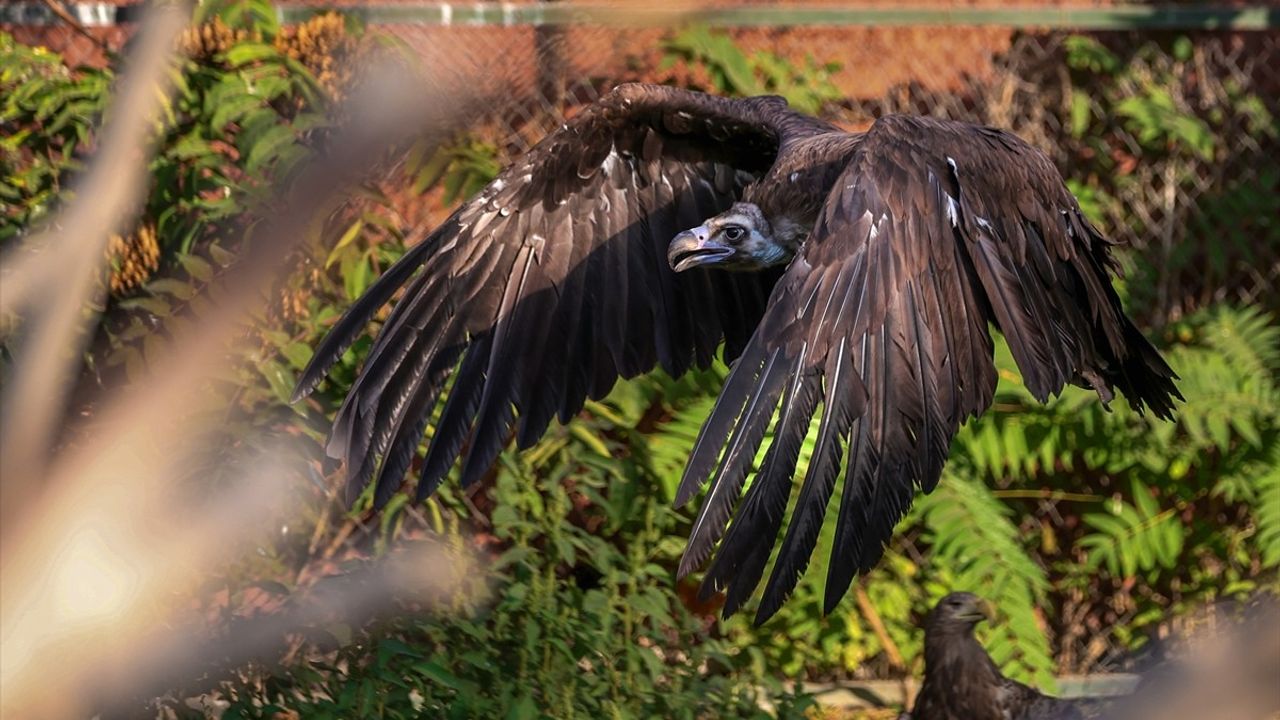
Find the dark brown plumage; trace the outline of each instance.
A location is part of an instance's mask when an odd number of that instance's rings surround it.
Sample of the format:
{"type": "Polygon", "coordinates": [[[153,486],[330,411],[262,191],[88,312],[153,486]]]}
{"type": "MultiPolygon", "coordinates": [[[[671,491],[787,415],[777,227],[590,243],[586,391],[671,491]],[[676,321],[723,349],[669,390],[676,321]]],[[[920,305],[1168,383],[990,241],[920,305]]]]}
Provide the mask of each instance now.
{"type": "Polygon", "coordinates": [[[335,423],[327,452],[347,463],[349,498],[376,476],[375,503],[380,507],[398,490],[436,404],[444,406],[422,466],[418,497],[430,495],[461,453],[464,485],[481,478],[511,434],[522,448],[537,441],[554,415],[564,421],[623,378],[660,366],[673,376],[709,364],[719,343],[734,366],[689,459],[677,500],[684,502],[712,479],[679,571],[683,576],[702,564],[724,535],[704,584],[704,594],[727,589],[725,613],[734,612],[758,585],[782,522],[804,433],[821,406],[818,444],[756,618],[762,622],[782,604],[806,566],[841,466],[846,473],[827,585],[828,611],[857,574],[873,566],[917,488],[933,489],[959,424],[988,407],[996,381],[988,324],[1003,329],[1030,390],[1043,400],[1070,382],[1094,387],[1105,402],[1118,387],[1135,407],[1170,415],[1174,374],[1126,317],[1109,282],[1107,243],[1087,221],[1046,156],[999,130],[926,118],[886,116],[864,134],[851,134],[789,109],[781,98],[726,99],[659,86],[623,85],[588,107],[505,171],[384,274],[335,326],[298,382],[297,398],[308,394],[375,313],[403,285],[406,292],[384,325],[335,423]],[[740,495],[757,450],[772,423],[773,438],[750,491],[740,495]]]}
{"type": "Polygon", "coordinates": [[[988,616],[985,602],[971,593],[953,593],[943,598],[930,614],[925,627],[925,672],[924,681],[910,714],[902,716],[906,720],[1085,720],[1103,717],[1108,704],[1100,699],[1062,699],[1045,695],[1032,688],[1003,676],[973,634],[975,625],[988,616]]]}

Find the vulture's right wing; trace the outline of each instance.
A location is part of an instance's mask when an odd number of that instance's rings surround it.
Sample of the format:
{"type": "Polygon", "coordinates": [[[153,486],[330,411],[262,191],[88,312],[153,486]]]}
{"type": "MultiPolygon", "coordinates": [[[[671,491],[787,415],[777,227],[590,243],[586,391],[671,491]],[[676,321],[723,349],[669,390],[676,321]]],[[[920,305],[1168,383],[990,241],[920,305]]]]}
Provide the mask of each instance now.
{"type": "Polygon", "coordinates": [[[563,421],[580,410],[586,397],[601,398],[619,377],[632,377],[659,365],[674,376],[694,365],[707,366],[722,340],[730,358],[743,348],[763,310],[775,273],[672,272],[665,253],[673,236],[730,207],[745,185],[772,165],[779,141],[761,118],[761,110],[778,109],[779,98],[731,100],[660,87],[624,85],[585,109],[506,170],[385,273],[333,328],[300,378],[294,399],[308,394],[382,306],[407,282],[406,292],[386,320],[333,426],[327,453],[347,462],[349,499],[378,471],[375,505],[384,505],[399,487],[448,379],[454,379],[422,469],[418,497],[430,495],[468,442],[462,475],[466,485],[487,471],[515,425],[521,446],[535,443],[557,412],[563,421]]]}
{"type": "Polygon", "coordinates": [[[676,502],[685,501],[716,466],[721,445],[728,444],[694,527],[680,573],[688,573],[707,558],[726,527],[753,457],[776,413],[773,439],[753,484],[740,504],[704,584],[704,594],[727,587],[726,614],[734,612],[758,585],[783,519],[802,442],[818,407],[822,407],[815,448],[756,618],[766,620],[790,594],[811,556],[844,457],[846,471],[824,601],[829,612],[857,573],[872,568],[919,486],[929,492],[937,482],[952,439],[962,421],[987,409],[997,382],[988,323],[1002,329],[1029,390],[1042,401],[1070,382],[1090,384],[1107,400],[1112,386],[1123,391],[1133,405],[1167,417],[1176,394],[1170,369],[1126,317],[1109,280],[1106,242],[1089,224],[1049,159],[1015,137],[997,130],[925,118],[893,116],[879,120],[865,136],[829,195],[812,234],[777,285],[758,329],[735,366],[694,450],[676,502]]]}

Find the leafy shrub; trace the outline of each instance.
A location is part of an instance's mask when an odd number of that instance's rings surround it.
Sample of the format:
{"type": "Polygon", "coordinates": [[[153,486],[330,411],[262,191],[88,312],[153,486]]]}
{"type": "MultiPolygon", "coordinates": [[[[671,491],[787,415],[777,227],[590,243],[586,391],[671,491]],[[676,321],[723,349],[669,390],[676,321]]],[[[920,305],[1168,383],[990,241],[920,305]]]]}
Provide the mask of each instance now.
{"type": "Polygon", "coordinates": [[[834,63],[820,64],[809,57],[801,67],[773,53],[762,51],[747,55],[724,33],[711,31],[703,26],[694,26],[670,37],[664,43],[665,56],[661,67],[669,68],[679,61],[700,65],[709,73],[711,88],[704,88],[721,94],[747,96],[775,94],[785,97],[791,106],[803,112],[816,113],[826,104],[843,99],[831,79],[832,74],[839,70],[839,65],[834,63]]]}
{"type": "Polygon", "coordinates": [[[7,243],[42,220],[61,197],[68,174],[76,169],[83,154],[91,146],[93,131],[101,117],[111,80],[110,72],[82,69],[74,72],[63,65],[60,57],[42,48],[31,48],[18,43],[7,33],[0,32],[0,124],[0,211],[0,245],[7,243]]]}
{"type": "MultiPolygon", "coordinates": [[[[656,478],[642,463],[627,459],[642,439],[634,430],[655,389],[651,382],[623,384],[587,416],[555,431],[535,450],[505,453],[493,477],[493,507],[486,530],[498,550],[491,565],[496,595],[489,604],[442,617],[404,617],[374,629],[368,639],[344,648],[333,657],[296,665],[273,679],[269,694],[245,690],[231,707],[232,716],[268,716],[276,708],[288,708],[306,717],[510,717],[514,718],[635,717],[773,717],[761,711],[755,677],[735,671],[734,646],[709,634],[707,625],[682,606],[670,588],[671,571],[683,547],[678,538],[685,520],[670,508],[656,478]]],[[[454,488],[429,501],[432,515],[467,514],[454,488]]],[[[779,716],[798,717],[806,702],[775,689],[770,695],[779,716]]],[[[392,526],[406,506],[402,498],[387,510],[392,526]]]]}
{"type": "MultiPolygon", "coordinates": [[[[1205,306],[1225,288],[1249,279],[1256,267],[1276,262],[1280,238],[1280,193],[1276,192],[1280,171],[1274,164],[1258,166],[1249,156],[1273,154],[1280,139],[1280,121],[1268,109],[1268,103],[1237,77],[1210,72],[1203,51],[1185,35],[1168,41],[1106,46],[1093,36],[1075,35],[1065,41],[1065,60],[1071,71],[1069,109],[1069,160],[1077,175],[1071,189],[1081,197],[1083,209],[1102,224],[1131,226],[1138,251],[1131,258],[1136,273],[1130,285],[1137,311],[1160,317],[1205,306]]],[[[1273,311],[1280,307],[1263,297],[1273,311]]]]}

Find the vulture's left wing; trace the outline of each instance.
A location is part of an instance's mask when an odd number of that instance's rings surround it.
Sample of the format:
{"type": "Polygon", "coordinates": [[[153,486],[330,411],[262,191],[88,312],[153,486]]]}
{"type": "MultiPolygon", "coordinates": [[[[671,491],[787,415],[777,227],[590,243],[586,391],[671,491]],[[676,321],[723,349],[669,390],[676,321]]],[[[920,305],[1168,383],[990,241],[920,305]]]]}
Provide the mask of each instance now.
{"type": "Polygon", "coordinates": [[[1169,368],[1124,315],[1109,281],[1107,243],[1089,224],[1048,158],[1011,135],[992,129],[925,118],[890,116],[874,124],[830,193],[812,234],[770,296],[769,308],[730,376],[692,455],[677,501],[683,503],[716,468],[681,566],[684,575],[707,559],[716,540],[729,529],[705,580],[703,593],[727,588],[726,614],[734,612],[759,584],[787,506],[800,447],[819,404],[822,408],[816,444],[756,618],[763,622],[783,603],[807,565],[843,460],[846,473],[826,587],[826,610],[836,605],[854,576],[877,563],[893,527],[909,507],[917,487],[933,490],[959,424],[988,408],[996,383],[988,323],[1003,330],[1030,392],[1043,400],[1070,381],[1095,387],[1105,400],[1116,386],[1136,405],[1166,416],[1175,393],[1169,368]],[[772,442],[753,483],[728,523],[756,450],[776,414],[772,442]]]}
{"type": "Polygon", "coordinates": [[[464,485],[482,477],[514,431],[521,447],[537,440],[557,413],[564,420],[581,410],[586,397],[601,398],[619,377],[631,377],[659,365],[674,375],[709,364],[722,340],[728,357],[740,351],[752,333],[776,273],[733,274],[701,270],[675,275],[666,261],[666,248],[675,234],[731,207],[745,184],[771,166],[779,139],[761,118],[786,106],[778,98],[728,99],[657,86],[624,85],[589,105],[503,172],[382,275],[333,328],[298,381],[295,399],[309,393],[391,296],[403,288],[403,296],[386,319],[334,423],[327,452],[347,463],[349,499],[376,476],[375,504],[380,507],[398,490],[438,404],[443,405],[422,466],[418,497],[429,495],[462,454],[464,485]]]}

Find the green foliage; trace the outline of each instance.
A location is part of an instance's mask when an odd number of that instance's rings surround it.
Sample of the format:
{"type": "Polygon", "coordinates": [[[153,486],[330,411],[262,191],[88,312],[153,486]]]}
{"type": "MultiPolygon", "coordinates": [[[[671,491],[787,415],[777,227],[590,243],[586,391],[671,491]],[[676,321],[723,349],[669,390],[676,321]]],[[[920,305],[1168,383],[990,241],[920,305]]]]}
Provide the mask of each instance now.
{"type": "Polygon", "coordinates": [[[1204,306],[1217,289],[1250,278],[1254,267],[1275,261],[1274,248],[1280,245],[1280,168],[1241,161],[1240,154],[1254,148],[1264,156],[1280,137],[1280,124],[1263,98],[1232,77],[1207,76],[1204,54],[1184,35],[1169,42],[1107,47],[1092,36],[1072,36],[1065,41],[1066,61],[1072,72],[1069,100],[1070,164],[1080,176],[1068,183],[1089,216],[1101,225],[1130,225],[1137,250],[1132,298],[1137,309],[1161,316],[1177,309],[1204,306]],[[1186,235],[1186,242],[1172,243],[1167,239],[1186,235]],[[1194,207],[1184,201],[1188,196],[1197,200],[1194,207]]]}
{"type": "Polygon", "coordinates": [[[1068,64],[1073,68],[1085,70],[1099,74],[1110,74],[1118,71],[1121,66],[1120,60],[1092,37],[1081,35],[1074,35],[1067,38],[1064,43],[1067,53],[1068,64]]]}
{"type": "MultiPolygon", "coordinates": [[[[304,66],[261,38],[263,26],[250,18],[273,9],[266,1],[201,5],[201,13],[249,23],[254,33],[242,33],[216,55],[186,58],[174,74],[176,90],[156,131],[157,152],[149,166],[151,185],[140,215],[154,224],[163,266],[137,296],[116,302],[102,327],[91,361],[101,371],[122,370],[127,380],[139,378],[147,366],[146,359],[165,344],[157,325],[172,333],[179,322],[199,321],[210,305],[206,292],[217,272],[231,261],[251,232],[250,223],[322,137],[328,125],[328,96],[304,66]]],[[[110,70],[66,70],[57,56],[15,44],[9,36],[0,34],[0,77],[11,78],[16,92],[5,92],[3,127],[14,127],[21,152],[4,153],[5,195],[17,199],[0,218],[0,241],[21,239],[46,218],[79,168],[79,154],[90,148],[115,74],[110,70]]],[[[297,338],[286,337],[276,356],[244,365],[241,381],[265,380],[273,398],[283,401],[288,395],[285,361],[296,365],[302,350],[297,338]]],[[[379,259],[370,252],[358,257],[342,254],[345,283],[356,292],[376,275],[379,259]]],[[[311,342],[319,336],[319,325],[307,338],[311,342]]],[[[286,334],[264,333],[268,338],[286,334]]]]}
{"type": "MultiPolygon", "coordinates": [[[[1175,64],[1189,61],[1190,47],[1185,36],[1176,42],[1174,52],[1167,54],[1155,45],[1144,46],[1127,64],[1096,40],[1086,36],[1071,36],[1066,43],[1068,65],[1077,70],[1097,74],[1123,74],[1136,85],[1137,93],[1110,96],[1105,99],[1146,148],[1180,148],[1207,160],[1212,159],[1215,152],[1215,135],[1208,124],[1176,101],[1168,88],[1167,76],[1141,67],[1167,57],[1174,58],[1175,64]]],[[[1090,127],[1089,105],[1094,99],[1082,92],[1073,96],[1072,133],[1081,138],[1090,127]]]]}
{"type": "Polygon", "coordinates": [[[776,94],[785,97],[791,106],[803,112],[816,113],[825,105],[842,99],[842,95],[830,78],[841,68],[837,63],[818,64],[812,57],[807,57],[803,66],[797,66],[788,60],[771,52],[759,51],[747,56],[727,34],[711,31],[703,26],[693,26],[664,41],[665,55],[662,66],[669,67],[679,60],[703,65],[710,74],[716,93],[745,96],[776,94]]]}
{"type": "Polygon", "coordinates": [[[16,42],[11,35],[0,31],[0,209],[0,246],[12,240],[45,218],[61,197],[68,174],[79,166],[80,157],[91,147],[93,130],[101,121],[111,80],[111,73],[83,68],[73,71],[64,66],[60,57],[42,48],[31,48],[16,42]]]}
{"type": "MultiPolygon", "coordinates": [[[[654,478],[639,465],[617,461],[611,455],[627,452],[629,426],[640,418],[626,411],[629,396],[645,394],[639,386],[623,386],[602,405],[621,425],[584,418],[553,434],[540,447],[525,453],[505,452],[494,477],[493,493],[500,501],[490,517],[492,533],[505,547],[491,562],[496,596],[487,604],[446,615],[401,618],[374,629],[369,641],[345,646],[335,657],[298,665],[273,679],[267,694],[244,686],[229,710],[230,717],[268,717],[277,709],[289,708],[308,718],[395,717],[623,718],[800,717],[806,703],[775,688],[771,694],[777,715],[760,710],[761,691],[733,670],[732,646],[708,635],[705,625],[681,605],[670,589],[670,567],[682,548],[675,538],[683,521],[662,498],[654,478]]],[[[447,491],[429,503],[447,516],[459,505],[457,494],[447,491]]]]}
{"type": "Polygon", "coordinates": [[[501,171],[498,148],[494,144],[471,137],[461,136],[449,145],[441,146],[428,153],[428,148],[422,143],[415,145],[406,161],[406,171],[413,179],[412,190],[419,194],[439,184],[443,184],[445,204],[451,204],[470,197],[479,191],[501,171]]]}
{"type": "Polygon", "coordinates": [[[171,244],[180,252],[189,251],[195,241],[239,219],[268,198],[273,187],[310,153],[305,140],[309,133],[326,125],[323,94],[305,69],[269,45],[257,42],[242,42],[229,49],[216,64],[187,63],[173,111],[173,118],[151,169],[154,180],[148,211],[156,218],[163,247],[171,244]]]}
{"type": "MultiPolygon", "coordinates": [[[[160,129],[159,150],[150,167],[153,179],[145,213],[156,220],[160,247],[188,253],[195,240],[242,216],[266,196],[276,178],[284,177],[307,153],[304,136],[325,123],[324,114],[299,107],[323,110],[325,99],[305,69],[263,42],[239,42],[213,64],[187,61],[178,79],[177,95],[166,109],[167,123],[160,129]]],[[[16,129],[6,139],[4,195],[13,199],[14,213],[5,213],[0,239],[12,238],[37,225],[64,190],[65,181],[78,169],[77,152],[91,142],[91,132],[99,120],[113,76],[110,70],[68,73],[54,55],[17,47],[8,35],[0,35],[0,77],[13,78],[13,93],[6,91],[2,124],[16,129]]]]}
{"type": "MultiPolygon", "coordinates": [[[[1134,599],[1144,611],[1177,609],[1166,606],[1175,589],[1185,605],[1257,589],[1255,563],[1274,566],[1278,552],[1275,513],[1266,503],[1275,497],[1276,444],[1280,439],[1280,399],[1276,385],[1280,372],[1280,330],[1270,316],[1256,309],[1219,307],[1191,318],[1177,333],[1182,340],[1166,351],[1186,399],[1172,424],[1137,415],[1118,398],[1108,413],[1090,392],[1071,388],[1045,406],[1038,405],[1021,386],[1002,342],[996,351],[1002,378],[993,410],[963,429],[955,444],[949,474],[971,467],[997,486],[1042,487],[1040,491],[996,491],[1012,499],[1024,496],[1084,506],[1078,526],[1055,528],[1040,520],[1042,539],[1036,553],[1058,584],[1107,592],[1138,582],[1141,596],[1134,599]],[[1217,518],[1242,512],[1249,520],[1224,526],[1217,518]],[[1060,557],[1064,546],[1076,549],[1073,559],[1060,557]]],[[[1163,612],[1139,612],[1139,620],[1125,630],[1124,642],[1141,644],[1146,623],[1159,622],[1163,612]]],[[[960,537],[987,523],[957,524],[953,531],[960,537]]]]}
{"type": "Polygon", "coordinates": [[[1087,568],[1094,569],[1104,563],[1112,575],[1126,577],[1157,568],[1173,569],[1182,552],[1185,538],[1183,528],[1174,515],[1174,509],[1162,510],[1156,502],[1148,488],[1135,478],[1132,482],[1130,496],[1135,501],[1131,505],[1117,497],[1104,504],[1107,512],[1086,514],[1083,519],[1086,525],[1097,531],[1084,537],[1079,544],[1088,551],[1087,568]]]}
{"type": "MultiPolygon", "coordinates": [[[[1280,328],[1261,310],[1219,305],[1164,330],[1162,342],[1187,399],[1171,424],[1136,414],[1119,398],[1106,410],[1093,393],[1071,387],[1043,406],[1025,390],[1004,342],[996,342],[1000,383],[992,410],[960,431],[942,483],[903,520],[884,559],[828,618],[819,612],[835,513],[824,526],[812,564],[789,603],[763,628],[751,628],[749,613],[718,622],[673,579],[690,514],[669,509],[685,460],[724,376],[724,365],[673,380],[658,373],[628,381],[526,452],[507,451],[479,490],[468,495],[449,482],[424,507],[434,537],[453,546],[470,539],[490,553],[492,596],[486,603],[460,598],[436,615],[407,611],[360,629],[308,628],[329,642],[309,644],[280,666],[242,668],[218,690],[232,702],[225,717],[268,717],[287,709],[306,717],[763,717],[758,702],[769,699],[777,717],[801,714],[807,699],[782,692],[778,681],[920,671],[920,617],[950,590],[972,590],[995,601],[1001,613],[983,639],[1006,673],[1050,688],[1057,645],[1083,617],[1106,624],[1106,599],[1133,607],[1133,623],[1113,628],[1119,645],[1139,646],[1161,618],[1201,602],[1274,585],[1280,548],[1280,328]]],[[[276,30],[265,1],[203,3],[200,10],[251,32],[214,58],[186,61],[152,168],[156,176],[144,213],[156,222],[166,258],[161,273],[137,297],[114,303],[92,354],[93,365],[136,378],[171,324],[200,318],[206,289],[236,256],[257,212],[324,135],[327,99],[307,70],[267,42],[276,30]]],[[[292,435],[319,457],[324,427],[350,385],[370,340],[358,340],[307,404],[286,403],[294,379],[337,314],[404,251],[405,233],[386,184],[422,191],[441,183],[449,202],[469,196],[499,169],[497,147],[465,136],[443,151],[419,146],[384,184],[365,187],[325,221],[271,310],[256,319],[253,341],[220,387],[229,400],[223,440],[229,447],[292,435]]],[[[112,72],[68,71],[57,59],[0,37],[5,210],[0,240],[22,239],[60,198],[103,113],[112,72]]],[[[669,56],[705,65],[721,93],[782,92],[797,107],[814,110],[835,99],[830,66],[793,66],[768,55],[746,56],[724,36],[694,29],[671,40],[669,56]]],[[[1071,118],[1078,137],[1105,139],[1118,122],[1166,155],[1192,157],[1225,151],[1169,115],[1152,90],[1126,109],[1114,87],[1087,101],[1103,104],[1106,121],[1090,110],[1071,118]]],[[[221,580],[233,589],[274,579],[290,586],[316,552],[281,541],[221,580]]],[[[356,526],[371,505],[368,492],[350,513],[300,489],[298,526],[329,543],[330,522],[356,526]]],[[[1074,72],[1127,76],[1135,65],[1089,40],[1069,41],[1074,72]]],[[[383,553],[410,523],[408,499],[401,495],[372,525],[372,550],[383,553]]],[[[1092,217],[1116,211],[1115,189],[1077,179],[1072,185],[1092,217]]],[[[1241,184],[1215,217],[1231,225],[1233,212],[1263,212],[1273,200],[1241,184]]],[[[1272,122],[1242,93],[1232,107],[1263,124],[1272,122]]],[[[303,488],[338,486],[333,475],[303,488]]]]}
{"type": "Polygon", "coordinates": [[[1225,455],[1235,451],[1238,437],[1246,441],[1246,447],[1259,448],[1264,444],[1264,434],[1272,429],[1280,412],[1280,384],[1276,381],[1280,370],[1280,331],[1271,315],[1256,309],[1232,310],[1221,308],[1193,319],[1190,325],[1201,340],[1201,344],[1176,348],[1169,358],[1182,378],[1180,386],[1188,402],[1179,412],[1179,423],[1192,441],[1191,450],[1213,449],[1225,455]]]}
{"type": "Polygon", "coordinates": [[[1251,500],[1257,526],[1257,541],[1262,561],[1268,567],[1280,567],[1280,442],[1273,441],[1266,461],[1260,464],[1256,481],[1255,491],[1251,500]]]}
{"type": "Polygon", "coordinates": [[[197,25],[218,18],[227,23],[230,27],[261,32],[269,37],[274,35],[279,31],[278,16],[273,3],[268,0],[202,0],[196,7],[193,20],[197,25]]]}
{"type": "Polygon", "coordinates": [[[1228,180],[1221,192],[1203,202],[1192,222],[1192,229],[1197,237],[1213,238],[1214,242],[1201,249],[1194,246],[1173,248],[1172,259],[1180,267],[1192,267],[1202,261],[1211,278],[1228,277],[1234,270],[1264,266],[1269,259],[1264,249],[1280,247],[1280,167],[1259,167],[1256,177],[1234,177],[1228,180]]]}

